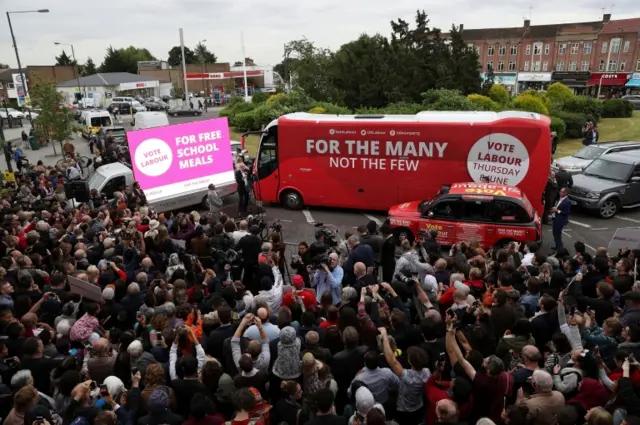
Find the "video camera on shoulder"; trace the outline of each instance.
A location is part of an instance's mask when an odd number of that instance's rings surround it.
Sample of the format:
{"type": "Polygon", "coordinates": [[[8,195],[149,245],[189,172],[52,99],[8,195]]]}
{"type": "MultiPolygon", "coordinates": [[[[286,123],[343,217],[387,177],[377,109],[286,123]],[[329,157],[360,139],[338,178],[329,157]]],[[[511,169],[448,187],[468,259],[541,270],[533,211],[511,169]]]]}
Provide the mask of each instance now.
{"type": "Polygon", "coordinates": [[[325,253],[317,255],[312,258],[312,267],[316,269],[322,269],[324,264],[328,265],[329,263],[329,254],[330,253],[326,252],[325,253]]]}

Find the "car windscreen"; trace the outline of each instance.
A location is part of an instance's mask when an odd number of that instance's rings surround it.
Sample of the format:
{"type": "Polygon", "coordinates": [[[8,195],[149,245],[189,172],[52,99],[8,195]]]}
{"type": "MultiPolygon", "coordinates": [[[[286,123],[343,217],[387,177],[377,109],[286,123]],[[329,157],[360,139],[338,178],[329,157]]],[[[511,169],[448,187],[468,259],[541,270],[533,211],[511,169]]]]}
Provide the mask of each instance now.
{"type": "Polygon", "coordinates": [[[633,167],[631,164],[627,164],[601,159],[596,159],[584,170],[583,174],[588,176],[620,182],[626,182],[629,175],[633,167]]]}
{"type": "Polygon", "coordinates": [[[90,125],[93,126],[108,126],[112,125],[111,119],[107,116],[108,117],[93,117],[92,116],[90,125]]]}
{"type": "Polygon", "coordinates": [[[95,190],[100,190],[100,187],[106,179],[107,178],[98,172],[97,172],[93,174],[92,174],[87,183],[90,190],[97,189],[95,190]]]}
{"type": "Polygon", "coordinates": [[[594,146],[588,146],[583,148],[571,156],[580,159],[591,160],[597,158],[604,153],[605,149],[600,147],[594,146]]]}
{"type": "Polygon", "coordinates": [[[112,129],[111,131],[111,135],[115,138],[124,138],[126,134],[126,131],[123,129],[112,129]]]}

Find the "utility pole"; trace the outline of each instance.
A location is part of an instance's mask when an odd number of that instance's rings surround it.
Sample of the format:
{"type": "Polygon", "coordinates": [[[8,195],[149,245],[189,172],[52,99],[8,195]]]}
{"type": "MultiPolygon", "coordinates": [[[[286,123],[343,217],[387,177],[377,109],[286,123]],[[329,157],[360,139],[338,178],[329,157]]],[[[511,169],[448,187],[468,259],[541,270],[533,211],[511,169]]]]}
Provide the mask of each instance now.
{"type": "Polygon", "coordinates": [[[181,27],[179,30],[180,43],[181,47],[182,62],[183,74],[184,90],[185,102],[189,101],[188,100],[189,95],[188,91],[187,82],[186,63],[184,49],[184,41],[183,30],[181,27]]]}

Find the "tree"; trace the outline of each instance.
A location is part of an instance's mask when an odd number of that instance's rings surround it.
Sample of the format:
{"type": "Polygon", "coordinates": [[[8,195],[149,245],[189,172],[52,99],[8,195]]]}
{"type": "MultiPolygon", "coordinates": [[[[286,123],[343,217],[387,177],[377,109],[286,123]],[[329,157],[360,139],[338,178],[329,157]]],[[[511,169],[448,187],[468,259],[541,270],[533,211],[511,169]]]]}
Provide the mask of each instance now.
{"type": "Polygon", "coordinates": [[[486,72],[484,81],[482,83],[482,92],[488,94],[495,83],[495,75],[493,69],[491,65],[488,65],[487,68],[487,72],[486,72]]]}
{"type": "MultiPolygon", "coordinates": [[[[482,83],[479,72],[479,58],[477,53],[474,48],[470,48],[463,38],[459,28],[452,26],[450,31],[448,40],[443,40],[436,45],[441,49],[439,53],[441,57],[438,69],[438,79],[436,83],[437,87],[459,90],[464,94],[469,94],[478,93],[482,83]]],[[[439,31],[436,35],[436,41],[440,38],[439,31]]]]}
{"type": "MultiPolygon", "coordinates": [[[[273,67],[273,71],[278,73],[282,78],[287,85],[290,82],[291,70],[296,66],[297,58],[286,57],[282,62],[278,64],[273,67]]],[[[241,65],[233,65],[236,66],[240,66],[243,64],[240,62],[236,62],[241,65]]]]}
{"type": "Polygon", "coordinates": [[[83,67],[82,71],[82,75],[84,76],[96,74],[97,72],[96,66],[93,60],[89,57],[83,67]]]}
{"type": "Polygon", "coordinates": [[[289,42],[285,46],[285,59],[292,56],[298,59],[292,66],[291,72],[293,85],[299,87],[307,94],[313,98],[321,101],[330,100],[334,92],[334,88],[331,83],[330,72],[332,53],[327,49],[315,47],[312,42],[303,39],[289,42]]]}
{"type": "Polygon", "coordinates": [[[548,87],[546,91],[546,96],[554,103],[562,103],[574,97],[573,93],[569,87],[559,82],[555,82],[548,87]]]}
{"type": "Polygon", "coordinates": [[[59,141],[61,152],[63,144],[66,140],[70,139],[74,130],[73,117],[69,110],[61,106],[64,100],[64,96],[56,90],[56,82],[48,80],[37,79],[30,89],[31,101],[34,107],[40,108],[41,111],[35,119],[34,123],[36,134],[48,140],[59,141]]]}
{"type": "MultiPolygon", "coordinates": [[[[245,57],[245,62],[246,66],[256,66],[256,65],[253,59],[248,57],[246,59],[245,57]]],[[[239,67],[244,65],[243,64],[242,61],[236,61],[233,66],[235,67],[239,67]]]]}
{"type": "Polygon", "coordinates": [[[128,48],[115,49],[110,45],[100,68],[100,72],[122,72],[137,73],[138,69],[137,62],[142,61],[147,61],[158,60],[145,48],[137,48],[133,46],[126,47],[128,48]]]}
{"type": "Polygon", "coordinates": [[[332,57],[330,71],[330,80],[335,89],[333,100],[352,109],[356,109],[363,106],[376,107],[382,107],[391,102],[388,93],[393,89],[389,85],[393,57],[387,39],[381,35],[369,36],[365,34],[356,40],[343,45],[332,57]]]}
{"type": "MultiPolygon", "coordinates": [[[[178,67],[182,65],[182,61],[181,46],[174,46],[168,53],[168,61],[169,65],[174,67],[178,67]]],[[[190,49],[188,47],[184,47],[185,56],[185,60],[186,64],[194,64],[198,63],[198,58],[194,52],[190,49]]]]}
{"type": "MultiPolygon", "coordinates": [[[[195,55],[198,59],[198,61],[206,63],[217,63],[217,58],[214,53],[210,52],[207,47],[201,42],[196,45],[194,52],[195,55]]],[[[185,54],[186,56],[186,49],[185,54]]]]}
{"type": "Polygon", "coordinates": [[[510,100],[510,95],[506,88],[499,84],[495,84],[488,90],[488,95],[492,100],[500,105],[506,106],[510,100]]]}
{"type": "Polygon", "coordinates": [[[9,65],[2,63],[0,63],[0,69],[8,69],[9,67],[9,65]]]}
{"type": "Polygon", "coordinates": [[[75,63],[67,54],[65,50],[63,50],[61,54],[58,56],[56,56],[56,65],[59,66],[64,66],[75,65],[75,63]]]}

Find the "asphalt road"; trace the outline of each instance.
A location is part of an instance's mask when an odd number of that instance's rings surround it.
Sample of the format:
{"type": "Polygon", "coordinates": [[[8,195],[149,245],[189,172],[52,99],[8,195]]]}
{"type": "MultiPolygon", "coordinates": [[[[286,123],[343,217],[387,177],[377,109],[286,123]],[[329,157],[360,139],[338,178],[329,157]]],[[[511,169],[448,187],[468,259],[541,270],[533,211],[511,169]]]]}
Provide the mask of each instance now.
{"type": "MultiPolygon", "coordinates": [[[[354,231],[357,226],[365,224],[371,220],[381,223],[386,217],[386,212],[364,212],[352,210],[341,210],[326,208],[311,208],[299,211],[291,211],[276,205],[266,206],[266,211],[269,221],[280,219],[282,226],[282,231],[285,241],[288,245],[288,255],[296,252],[298,243],[302,241],[312,242],[316,228],[313,226],[318,223],[335,226],[343,237],[346,230],[354,231]]],[[[620,215],[608,220],[601,219],[574,208],[569,225],[565,229],[563,237],[564,244],[573,252],[573,244],[577,241],[583,241],[590,252],[594,252],[598,247],[606,247],[618,228],[640,229],[640,208],[636,209],[624,210],[620,215]]],[[[169,117],[170,123],[175,124],[214,118],[218,116],[219,107],[199,117],[169,117]]],[[[51,149],[44,149],[36,152],[28,150],[25,152],[33,163],[42,158],[46,163],[55,163],[59,157],[44,155],[51,149]]],[[[225,200],[224,211],[231,216],[237,216],[237,196],[232,196],[225,200]]],[[[543,243],[543,249],[548,250],[553,244],[553,240],[550,226],[544,226],[543,243]]],[[[75,142],[76,148],[81,154],[89,156],[86,140],[79,138],[75,142]]],[[[125,117],[124,124],[128,125],[129,120],[125,117]]]]}

